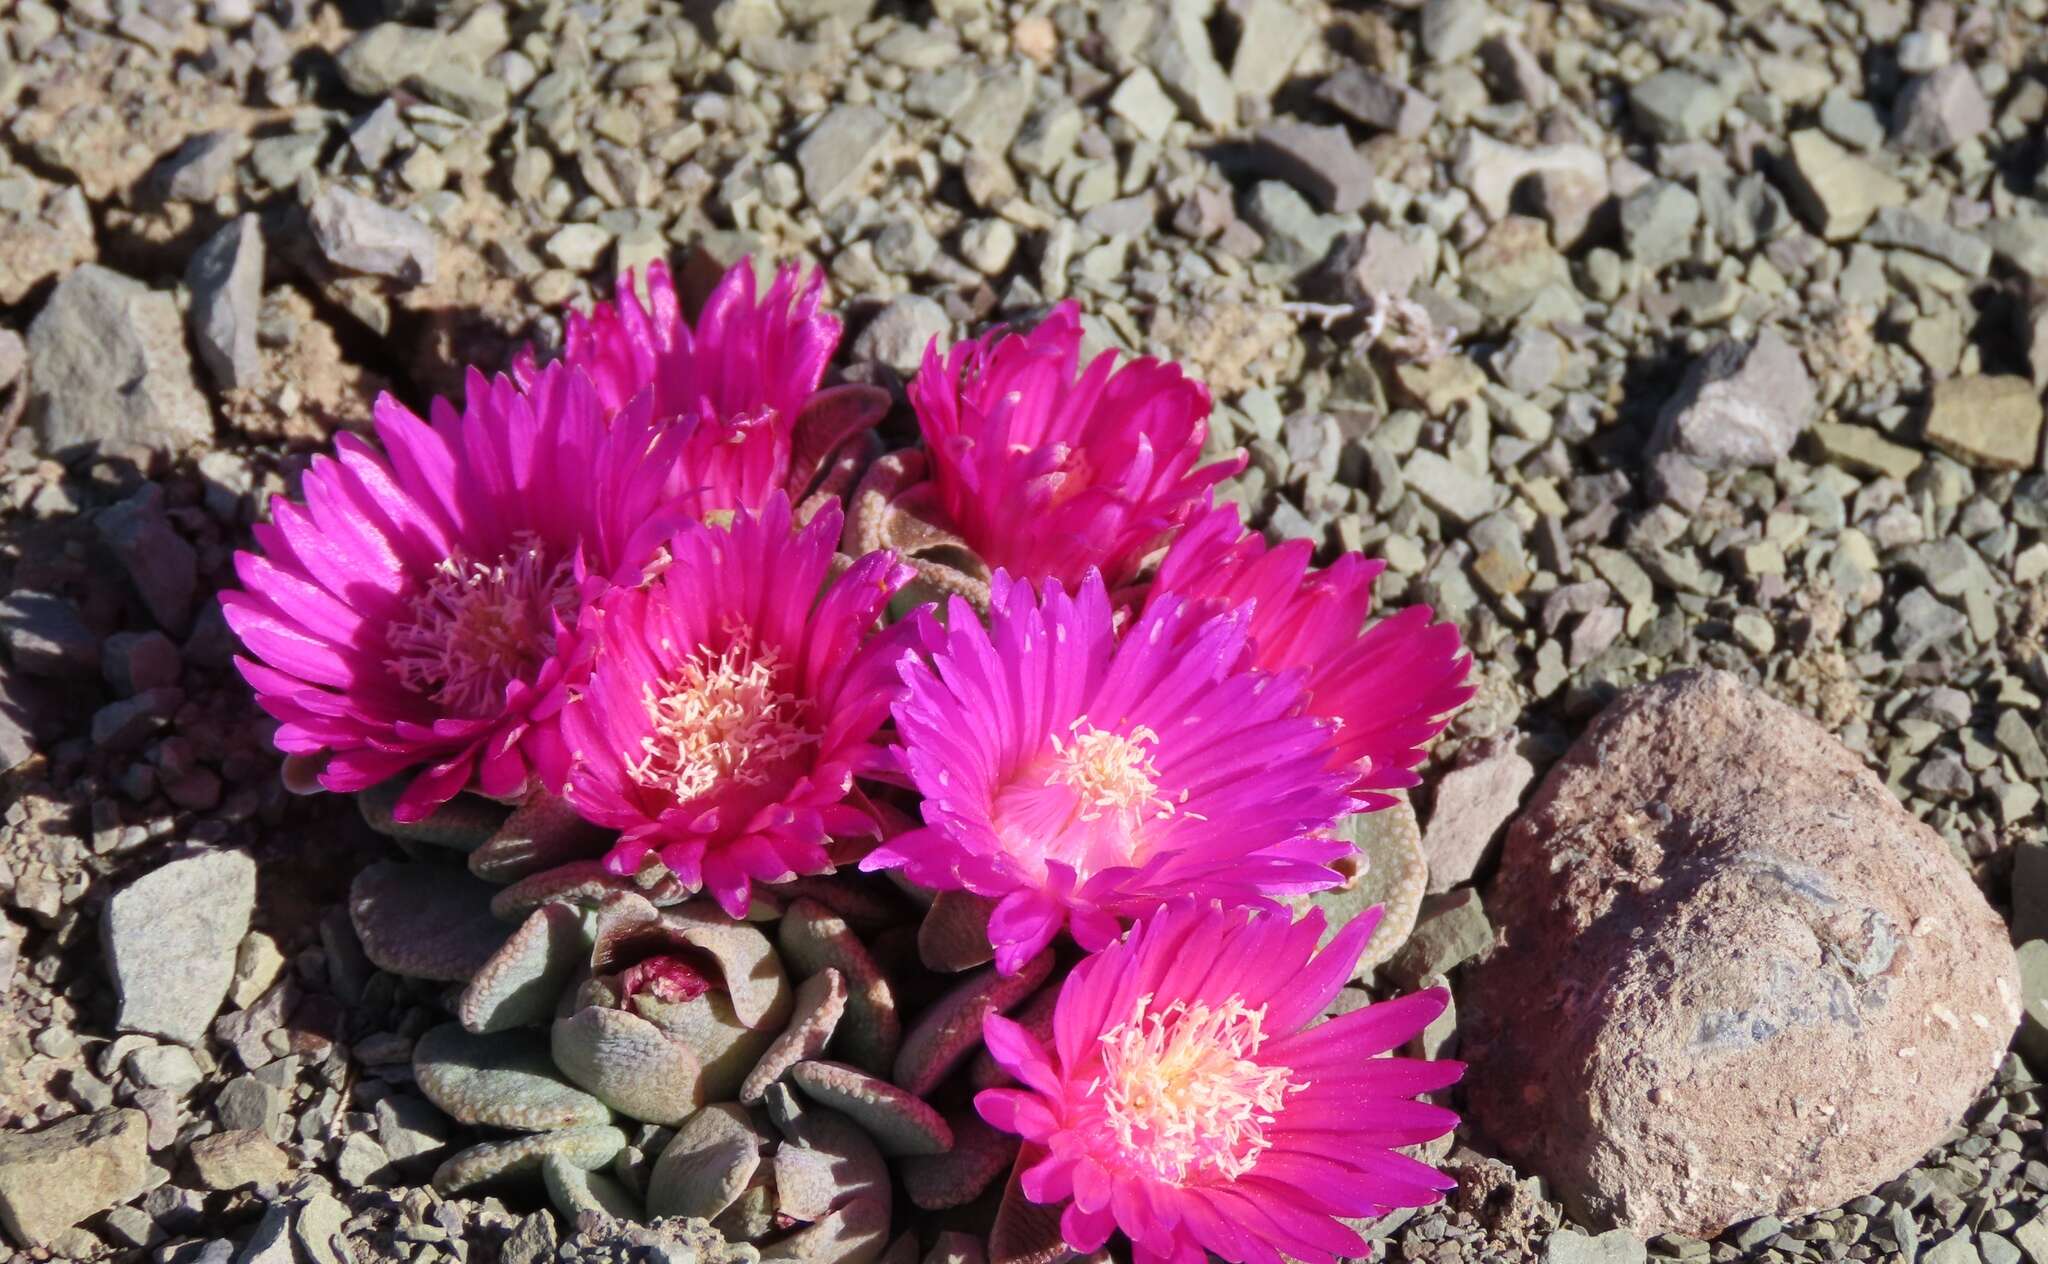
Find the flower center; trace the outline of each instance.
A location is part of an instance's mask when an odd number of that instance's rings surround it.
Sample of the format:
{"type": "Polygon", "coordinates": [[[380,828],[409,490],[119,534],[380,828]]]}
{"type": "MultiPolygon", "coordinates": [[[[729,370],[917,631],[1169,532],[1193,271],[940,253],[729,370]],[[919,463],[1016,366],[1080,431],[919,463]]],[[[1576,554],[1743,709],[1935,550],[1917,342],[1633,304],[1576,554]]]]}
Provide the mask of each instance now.
{"type": "Polygon", "coordinates": [[[403,685],[458,716],[481,716],[500,704],[507,683],[528,676],[553,649],[553,615],[573,610],[574,578],[567,559],[551,564],[538,540],[529,534],[515,538],[513,549],[488,563],[459,556],[440,561],[420,592],[410,598],[410,620],[392,623],[385,636],[393,656],[385,664],[403,685]]]}
{"type": "Polygon", "coordinates": [[[629,1001],[636,995],[645,994],[657,1000],[672,1004],[687,1003],[715,989],[716,980],[697,966],[679,956],[663,955],[645,959],[622,972],[620,983],[621,998],[629,1001]]]}
{"type": "Polygon", "coordinates": [[[704,648],[686,664],[679,675],[661,687],[645,685],[642,699],[652,730],[640,740],[641,759],[627,762],[628,772],[639,785],[664,792],[684,803],[725,784],[764,785],[782,762],[819,740],[806,724],[809,702],[782,688],[780,665],[774,649],[755,656],[745,642],[735,642],[719,655],[704,648]]]}
{"type": "Polygon", "coordinates": [[[1162,818],[1173,815],[1175,804],[1159,794],[1159,772],[1146,748],[1159,742],[1156,732],[1143,725],[1135,726],[1128,736],[1098,729],[1083,718],[1076,720],[1065,742],[1055,733],[1052,738],[1055,754],[1045,785],[1068,785],[1080,804],[1079,820],[1095,820],[1107,812],[1116,814],[1127,827],[1148,816],[1162,818]]]}
{"type": "Polygon", "coordinates": [[[1219,1007],[1180,1001],[1154,1011],[1150,994],[1137,999],[1129,1018],[1101,1035],[1103,1072],[1091,1091],[1099,1089],[1106,1124],[1127,1159],[1173,1185],[1185,1184],[1191,1177],[1208,1175],[1234,1181],[1249,1172],[1270,1143],[1263,1128],[1276,1120],[1286,1095],[1308,1086],[1291,1080],[1289,1067],[1261,1065],[1254,1056],[1267,1038],[1262,1028],[1266,1007],[1247,1007],[1234,995],[1219,1007]]]}

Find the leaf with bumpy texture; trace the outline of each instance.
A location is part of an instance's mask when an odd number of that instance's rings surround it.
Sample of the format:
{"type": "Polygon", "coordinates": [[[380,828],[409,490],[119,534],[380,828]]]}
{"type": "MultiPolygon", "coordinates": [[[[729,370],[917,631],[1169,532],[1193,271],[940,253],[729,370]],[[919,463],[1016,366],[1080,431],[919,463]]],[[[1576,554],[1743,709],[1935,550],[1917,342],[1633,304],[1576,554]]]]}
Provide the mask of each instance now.
{"type": "Polygon", "coordinates": [[[561,797],[539,790],[518,805],[489,838],[469,854],[468,865],[473,873],[495,883],[507,883],[580,859],[601,855],[616,835],[584,820],[561,797]]]}
{"type": "Polygon", "coordinates": [[[429,1100],[459,1122],[532,1131],[565,1129],[610,1122],[611,1112],[600,1099],[561,1080],[545,1039],[539,1032],[519,1031],[478,1036],[448,1022],[425,1033],[414,1047],[415,1080],[429,1100]]]}
{"type": "Polygon", "coordinates": [[[594,1211],[615,1219],[631,1221],[639,1219],[643,1213],[642,1203],[619,1181],[601,1172],[588,1170],[558,1154],[549,1154],[544,1158],[541,1171],[549,1199],[563,1215],[572,1219],[587,1211],[594,1211]]]}
{"type": "Polygon", "coordinates": [[[858,1199],[841,1206],[825,1218],[761,1248],[761,1264],[871,1264],[886,1246],[890,1219],[888,1206],[868,1199],[858,1199]]]}
{"type": "Polygon", "coordinates": [[[467,1030],[480,1034],[542,1023],[554,1015],[562,993],[589,952],[582,915],[566,904],[554,903],[536,909],[474,976],[455,1007],[458,1018],[467,1030]]]}
{"type": "Polygon", "coordinates": [[[1005,1176],[1020,1146],[1017,1136],[994,1129],[970,1106],[946,1116],[954,1137],[953,1148],[944,1154],[905,1159],[898,1167],[902,1183],[912,1203],[923,1210],[935,1211],[968,1204],[1005,1176]]]}
{"type": "Polygon", "coordinates": [[[956,973],[988,963],[993,957],[993,948],[988,937],[988,925],[995,903],[986,897],[961,890],[939,892],[919,927],[917,940],[920,958],[928,968],[940,973],[956,973]]]}
{"type": "Polygon", "coordinates": [[[568,1079],[631,1119],[672,1127],[690,1116],[703,1103],[702,1066],[691,1048],[637,1015],[620,1009],[588,1007],[554,1021],[550,1042],[554,1063],[568,1079]]]}
{"type": "Polygon", "coordinates": [[[391,813],[410,781],[401,775],[358,792],[355,798],[364,820],[372,829],[387,836],[469,852],[482,845],[499,828],[511,812],[505,806],[473,795],[461,794],[447,801],[421,822],[398,823],[391,813]]]}
{"type": "Polygon", "coordinates": [[[467,982],[480,972],[508,938],[506,927],[491,914],[492,887],[461,870],[442,865],[379,862],[359,871],[350,889],[350,916],[366,955],[378,967],[404,976],[448,982],[467,982]]]}
{"type": "Polygon", "coordinates": [[[1001,976],[992,967],[976,972],[928,1007],[904,1040],[894,1064],[894,1082],[919,1098],[928,1095],[962,1059],[981,1045],[983,1020],[988,1013],[1004,1013],[1032,994],[1049,975],[1054,961],[1050,949],[1027,961],[1014,976],[1001,976]]]}
{"type": "Polygon", "coordinates": [[[1324,910],[1327,922],[1324,943],[1348,922],[1375,906],[1383,907],[1381,918],[1358,960],[1352,979],[1365,980],[1375,967],[1390,959],[1414,931],[1427,883],[1427,863],[1417,817],[1405,798],[1382,810],[1345,816],[1338,827],[1356,845],[1363,868],[1349,885],[1307,896],[1307,903],[1324,910]]]}
{"type": "Polygon", "coordinates": [[[738,1095],[741,1102],[751,1105],[759,1102],[770,1086],[795,1064],[817,1057],[827,1046],[844,1010],[847,995],[844,980],[837,970],[827,968],[805,980],[797,989],[790,1022],[743,1081],[738,1095]]]}
{"type": "Polygon", "coordinates": [[[698,1110],[680,1127],[656,1163],[649,1181],[647,1203],[649,1216],[716,1217],[741,1196],[761,1161],[761,1152],[771,1139],[757,1130],[744,1109],[735,1103],[715,1103],[698,1110]]]}
{"type": "Polygon", "coordinates": [[[431,1183],[443,1195],[453,1195],[495,1179],[533,1174],[552,1156],[577,1167],[596,1169],[611,1161],[625,1143],[625,1133],[611,1126],[586,1126],[519,1137],[510,1140],[480,1143],[451,1157],[438,1168],[431,1183]]]}
{"type": "Polygon", "coordinates": [[[851,1066],[826,1060],[800,1063],[789,1072],[790,1079],[812,1099],[850,1117],[870,1135],[884,1154],[896,1157],[939,1154],[951,1148],[954,1135],[942,1116],[925,1102],[899,1088],[851,1066]]]}
{"type": "Polygon", "coordinates": [[[901,1044],[901,1027],[893,987],[844,918],[810,898],[792,901],[778,929],[778,943],[784,960],[795,975],[804,979],[829,967],[837,970],[844,978],[848,989],[845,1010],[835,1037],[840,1054],[848,1061],[874,1074],[887,1074],[901,1044]]]}

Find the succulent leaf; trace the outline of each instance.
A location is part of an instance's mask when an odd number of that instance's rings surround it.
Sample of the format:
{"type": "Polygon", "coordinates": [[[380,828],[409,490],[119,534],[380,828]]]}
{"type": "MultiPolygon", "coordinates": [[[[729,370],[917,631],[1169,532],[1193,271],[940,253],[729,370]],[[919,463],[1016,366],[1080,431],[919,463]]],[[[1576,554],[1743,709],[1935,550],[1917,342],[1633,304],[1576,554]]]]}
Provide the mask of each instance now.
{"type": "Polygon", "coordinates": [[[893,1156],[932,1155],[947,1152],[953,1145],[953,1132],[941,1115],[922,1100],[889,1083],[844,1063],[810,1060],[790,1069],[789,1078],[812,1099],[849,1117],[872,1137],[883,1154],[893,1156]]]}
{"type": "Polygon", "coordinates": [[[928,1095],[954,1067],[981,1045],[982,1021],[988,1013],[1004,1013],[1031,995],[1049,977],[1054,960],[1049,948],[1024,964],[1015,975],[1002,976],[991,966],[974,973],[926,1009],[904,1039],[894,1064],[893,1082],[919,1098],[928,1095]]]}
{"type": "Polygon", "coordinates": [[[498,829],[469,855],[468,864],[473,873],[494,883],[508,883],[576,860],[603,854],[612,834],[582,819],[564,800],[543,790],[533,792],[511,812],[498,829]]]}
{"type": "Polygon", "coordinates": [[[560,996],[588,954],[589,942],[582,914],[565,903],[549,903],[534,910],[516,932],[489,959],[465,988],[455,1010],[465,1029],[480,1034],[537,1024],[554,1015],[560,996]]]}
{"type": "Polygon", "coordinates": [[[594,908],[610,894],[622,892],[638,895],[658,905],[675,903],[687,897],[673,877],[664,873],[652,874],[646,881],[614,875],[605,869],[601,860],[576,861],[536,873],[499,890],[493,900],[493,912],[506,921],[520,921],[534,908],[554,900],[594,908]]]}
{"type": "Polygon", "coordinates": [[[550,1153],[543,1160],[541,1171],[549,1199],[563,1215],[572,1219],[587,1211],[594,1211],[615,1219],[631,1220],[640,1217],[642,1204],[622,1183],[600,1171],[587,1169],[558,1154],[550,1153]]]}
{"type": "Polygon", "coordinates": [[[370,828],[387,836],[411,842],[427,843],[465,852],[473,851],[493,835],[511,812],[505,806],[471,794],[459,794],[442,805],[424,820],[406,823],[396,821],[391,812],[406,789],[410,779],[400,775],[363,790],[355,796],[361,815],[370,828]]]}
{"type": "Polygon", "coordinates": [[[848,995],[842,974],[829,967],[805,980],[796,990],[791,1019],[782,1034],[778,1035],[742,1083],[738,1100],[750,1105],[760,1102],[769,1087],[795,1064],[816,1057],[825,1050],[844,1011],[848,995]]]}
{"type": "Polygon", "coordinates": [[[762,1263],[781,1262],[788,1264],[869,1264],[879,1256],[886,1245],[890,1218],[888,1206],[870,1199],[856,1199],[839,1207],[824,1218],[761,1248],[762,1263]]]}
{"type": "Polygon", "coordinates": [[[508,938],[505,926],[491,914],[493,887],[452,866],[399,862],[377,862],[359,872],[350,887],[350,917],[366,955],[379,968],[404,976],[448,982],[467,982],[480,972],[508,938]]]}
{"type": "Polygon", "coordinates": [[[550,1040],[554,1063],[568,1079],[627,1117],[652,1124],[678,1125],[703,1103],[702,1067],[695,1052],[687,1044],[627,1010],[591,1006],[554,1022],[550,1040]]]}
{"type": "Polygon", "coordinates": [[[715,1218],[733,1204],[747,1187],[771,1138],[758,1129],[744,1108],[736,1103],[724,1102],[704,1106],[685,1121],[660,1156],[649,1179],[647,1206],[649,1215],[715,1218]]]}
{"type": "Polygon", "coordinates": [[[614,1126],[592,1125],[533,1134],[502,1141],[485,1142],[465,1149],[442,1163],[433,1177],[433,1186],[445,1195],[453,1195],[492,1180],[529,1175],[539,1171],[550,1156],[574,1166],[593,1170],[607,1164],[625,1143],[625,1134],[614,1126]]]}
{"type": "Polygon", "coordinates": [[[843,916],[808,898],[793,901],[778,928],[778,943],[784,960],[797,977],[806,978],[830,967],[844,976],[847,992],[845,1012],[834,1038],[842,1058],[874,1074],[884,1074],[892,1067],[902,1036],[894,988],[843,916]]]}
{"type": "Polygon", "coordinates": [[[1308,902],[1324,910],[1327,922],[1324,943],[1348,922],[1377,905],[1384,911],[1355,968],[1353,980],[1366,980],[1376,966],[1390,959],[1409,937],[1417,922],[1427,882],[1427,864],[1416,814],[1405,798],[1382,810],[1346,816],[1338,827],[1358,848],[1358,861],[1339,864],[1341,869],[1356,864],[1356,874],[1347,885],[1308,896],[1308,902]]]}
{"type": "Polygon", "coordinates": [[[1039,1157],[1028,1150],[1020,1153],[1007,1181],[988,1242],[988,1264],[1058,1264],[1076,1254],[1065,1243],[1061,1230],[1059,1208],[1034,1202],[1021,1189],[1021,1172],[1039,1157]]]}
{"type": "Polygon", "coordinates": [[[942,1155],[908,1158],[899,1165],[900,1180],[912,1203],[923,1210],[934,1211],[966,1205],[1003,1178],[1015,1157],[1019,1143],[1016,1136],[991,1128],[970,1105],[949,1114],[946,1118],[955,1140],[951,1149],[942,1155]]]}
{"type": "Polygon", "coordinates": [[[413,1062],[416,1081],[428,1100],[459,1122],[529,1131],[559,1130],[608,1123],[612,1113],[600,1099],[561,1080],[545,1039],[538,1031],[514,1031],[479,1036],[449,1022],[429,1030],[416,1043],[413,1062]]]}
{"type": "Polygon", "coordinates": [[[993,900],[964,890],[939,891],[919,927],[917,940],[920,958],[928,968],[941,973],[958,973],[993,960],[993,950],[988,933],[989,920],[994,908],[993,900]]]}

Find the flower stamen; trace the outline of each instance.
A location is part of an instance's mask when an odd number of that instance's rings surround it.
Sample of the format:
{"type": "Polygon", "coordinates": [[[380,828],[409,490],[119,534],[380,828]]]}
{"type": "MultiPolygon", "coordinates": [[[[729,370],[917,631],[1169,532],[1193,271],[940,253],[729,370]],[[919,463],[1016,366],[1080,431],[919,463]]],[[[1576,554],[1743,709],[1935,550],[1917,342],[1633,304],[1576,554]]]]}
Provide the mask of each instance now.
{"type": "Polygon", "coordinates": [[[1253,1169],[1261,1153],[1272,1146],[1263,1129],[1276,1120],[1287,1096],[1308,1086],[1292,1079],[1289,1067],[1263,1065],[1254,1058],[1264,1041],[1265,1006],[1248,1007],[1235,995],[1214,1009],[1204,1002],[1176,1001],[1161,1009],[1151,1010],[1151,993],[1135,1001],[1129,1018],[1100,1035],[1103,1071],[1090,1090],[1100,1094],[1104,1122],[1126,1158],[1175,1186],[1204,1175],[1234,1181],[1253,1169]]]}
{"type": "Polygon", "coordinates": [[[453,713],[467,716],[486,715],[502,702],[504,690],[512,680],[526,677],[553,649],[553,617],[573,610],[575,584],[572,569],[567,559],[550,563],[538,540],[529,533],[515,538],[514,548],[489,564],[457,555],[440,561],[422,589],[409,600],[411,619],[389,625],[385,642],[395,655],[384,664],[403,685],[453,713]]]}
{"type": "Polygon", "coordinates": [[[1175,814],[1176,803],[1160,794],[1158,770],[1147,747],[1158,744],[1158,733],[1143,725],[1134,726],[1128,735],[1098,729],[1081,717],[1070,726],[1071,737],[1064,742],[1056,733],[1051,738],[1056,757],[1044,784],[1070,786],[1082,806],[1077,819],[1095,821],[1106,812],[1114,812],[1128,829],[1146,816],[1162,820],[1175,814]]]}
{"type": "Polygon", "coordinates": [[[643,686],[642,702],[653,729],[640,740],[641,758],[626,760],[627,772],[637,784],[666,792],[678,802],[688,802],[724,784],[765,785],[781,763],[820,739],[807,723],[810,702],[783,688],[781,664],[773,648],[756,656],[744,641],[735,641],[720,655],[703,646],[671,681],[643,686]]]}

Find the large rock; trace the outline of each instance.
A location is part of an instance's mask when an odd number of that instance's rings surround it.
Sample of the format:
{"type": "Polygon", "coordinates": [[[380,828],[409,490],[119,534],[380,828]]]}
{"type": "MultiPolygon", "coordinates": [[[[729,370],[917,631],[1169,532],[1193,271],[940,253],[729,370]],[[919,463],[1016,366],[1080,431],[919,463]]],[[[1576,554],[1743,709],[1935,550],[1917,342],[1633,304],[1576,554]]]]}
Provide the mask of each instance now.
{"type": "Polygon", "coordinates": [[[29,327],[30,419],[46,452],[62,453],[90,446],[102,449],[145,448],[171,452],[212,439],[212,416],[195,383],[185,341],[185,327],[173,297],[104,267],[86,264],[65,276],[29,327]]]}
{"type": "Polygon", "coordinates": [[[1502,940],[1459,997],[1472,1117],[1515,1162],[1545,1177],[1581,1216],[1646,1235],[1669,1230],[1704,1236],[1761,1213],[1788,1218],[1856,1196],[1909,1167],[1960,1118],[1999,1063],[2019,1019],[2019,979],[2003,925],[1933,831],[1909,815],[1859,759],[1813,721],[1715,671],[1672,674],[1617,698],[1551,772],[1509,834],[1488,901],[1502,940]]]}
{"type": "Polygon", "coordinates": [[[174,860],[136,879],[110,900],[102,925],[107,956],[120,997],[118,1027],[196,1045],[222,1004],[234,974],[237,949],[248,928],[255,895],[256,865],[245,853],[216,850],[174,860]]]}
{"type": "Polygon", "coordinates": [[[1651,446],[1653,451],[1676,451],[1706,466],[1722,469],[1771,464],[1786,457],[1818,411],[1814,386],[1798,352],[1768,329],[1749,342],[1721,342],[1692,363],[1678,389],[1661,411],[1651,446]]]}
{"type": "Polygon", "coordinates": [[[118,1109],[68,1119],[33,1133],[15,1132],[0,1133],[0,1223],[25,1248],[39,1248],[88,1217],[141,1196],[149,1186],[152,1173],[147,1147],[148,1119],[140,1109],[118,1109]]]}

